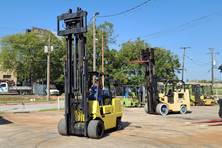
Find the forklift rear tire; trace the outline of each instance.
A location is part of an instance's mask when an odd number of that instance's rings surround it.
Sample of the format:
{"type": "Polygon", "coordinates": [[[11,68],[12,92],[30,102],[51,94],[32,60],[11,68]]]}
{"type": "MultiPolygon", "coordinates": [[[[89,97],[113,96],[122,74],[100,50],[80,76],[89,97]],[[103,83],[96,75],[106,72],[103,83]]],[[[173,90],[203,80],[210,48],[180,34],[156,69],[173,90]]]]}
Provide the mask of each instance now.
{"type": "Polygon", "coordinates": [[[186,114],[187,112],[187,107],[185,105],[181,105],[180,112],[182,114],[186,114]]]}
{"type": "Polygon", "coordinates": [[[57,129],[58,127],[58,133],[61,135],[66,136],[67,134],[66,126],[66,122],[64,118],[63,118],[59,121],[58,125],[57,129]]]}
{"type": "Polygon", "coordinates": [[[91,120],[88,125],[88,136],[89,138],[98,139],[102,137],[103,137],[104,131],[104,125],[102,121],[100,120],[91,120]]]}
{"type": "Polygon", "coordinates": [[[167,105],[162,103],[159,103],[156,107],[156,113],[160,115],[165,116],[168,114],[169,110],[167,105]]]}

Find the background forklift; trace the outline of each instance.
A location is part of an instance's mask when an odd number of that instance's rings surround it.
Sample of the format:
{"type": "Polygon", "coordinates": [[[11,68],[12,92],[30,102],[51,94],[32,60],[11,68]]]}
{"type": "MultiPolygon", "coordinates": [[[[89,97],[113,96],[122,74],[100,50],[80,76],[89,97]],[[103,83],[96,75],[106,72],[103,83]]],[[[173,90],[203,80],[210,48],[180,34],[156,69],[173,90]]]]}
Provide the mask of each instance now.
{"type": "Polygon", "coordinates": [[[212,94],[211,95],[211,90],[210,86],[205,86],[198,84],[188,84],[188,85],[190,92],[191,105],[198,106],[208,106],[215,105],[216,103],[214,98],[212,94]]]}
{"type": "MultiPolygon", "coordinates": [[[[100,138],[104,135],[104,130],[121,127],[122,109],[121,103],[120,99],[116,98],[112,98],[111,93],[107,93],[102,89],[101,94],[102,98],[99,102],[98,97],[100,96],[98,95],[99,91],[93,95],[90,94],[89,88],[92,83],[92,77],[96,77],[100,79],[102,75],[96,72],[88,73],[87,59],[87,55],[85,47],[86,39],[84,35],[87,31],[87,12],[82,10],[78,8],[76,13],[72,13],[71,8],[68,13],[65,13],[57,17],[58,28],[58,36],[66,36],[66,44],[67,48],[66,52],[65,75],[65,118],[60,120],[58,124],[58,130],[59,134],[64,135],[71,135],[86,136],[92,138],[100,138]],[[60,30],[62,22],[66,28],[64,30],[60,30]]],[[[97,84],[97,90],[100,86],[97,84]]]]}
{"type": "MultiPolygon", "coordinates": [[[[184,82],[180,80],[169,80],[164,82],[164,91],[161,93],[159,90],[159,99],[161,103],[167,104],[169,112],[179,112],[182,114],[184,114],[190,111],[190,102],[189,93],[189,89],[187,88],[186,87],[184,82]]],[[[161,109],[156,108],[158,109],[156,111],[160,114],[161,109]]]]}
{"type": "Polygon", "coordinates": [[[139,106],[140,101],[139,100],[138,87],[133,85],[123,85],[121,86],[123,90],[122,94],[123,98],[122,102],[123,100],[123,106],[126,107],[135,107],[139,106]]]}
{"type": "MultiPolygon", "coordinates": [[[[147,48],[149,49],[142,50],[141,54],[142,58],[142,61],[137,62],[145,65],[145,78],[147,94],[146,103],[144,107],[146,112],[151,114],[155,114],[166,115],[170,112],[179,112],[183,114],[190,110],[190,105],[189,90],[185,88],[184,82],[180,81],[178,82],[180,83],[176,83],[176,88],[174,83],[170,85],[174,88],[172,88],[170,96],[166,93],[166,89],[164,93],[160,93],[157,88],[157,82],[158,80],[156,75],[155,74],[155,69],[154,48],[147,48]]],[[[165,82],[165,89],[168,84],[169,87],[169,82],[168,80],[166,84],[165,82]]]]}

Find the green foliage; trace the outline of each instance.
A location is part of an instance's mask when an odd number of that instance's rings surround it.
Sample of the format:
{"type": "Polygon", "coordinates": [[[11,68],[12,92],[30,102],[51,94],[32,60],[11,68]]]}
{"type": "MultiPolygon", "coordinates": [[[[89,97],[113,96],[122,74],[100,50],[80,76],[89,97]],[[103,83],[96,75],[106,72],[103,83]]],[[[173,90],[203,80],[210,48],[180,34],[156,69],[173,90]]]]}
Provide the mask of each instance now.
{"type": "Polygon", "coordinates": [[[172,53],[168,50],[161,48],[155,48],[155,57],[156,71],[157,77],[165,79],[177,79],[177,78],[175,74],[175,70],[179,68],[180,66],[179,60],[177,56],[172,53]]]}
{"type": "MultiPolygon", "coordinates": [[[[112,68],[117,72],[113,73],[115,79],[119,80],[121,82],[119,83],[134,85],[138,85],[143,83],[144,79],[144,69],[143,65],[137,64],[133,64],[133,61],[138,60],[140,60],[141,50],[149,47],[149,44],[148,44],[144,41],[138,38],[137,40],[133,41],[129,41],[125,43],[123,43],[121,48],[115,61],[116,62],[114,67],[112,68]]],[[[157,76],[158,77],[162,79],[175,79],[177,78],[175,74],[174,70],[179,68],[180,64],[177,56],[174,55],[168,50],[160,48],[155,48],[155,59],[156,69],[155,69],[157,76]]]]}
{"type": "MultiPolygon", "coordinates": [[[[106,53],[108,49],[108,44],[112,44],[115,43],[115,38],[113,34],[114,31],[113,24],[108,22],[105,22],[101,24],[96,28],[96,45],[97,65],[98,69],[96,70],[100,70],[101,69],[100,64],[101,66],[101,58],[102,40],[102,34],[104,37],[104,48],[106,53]]],[[[86,35],[87,40],[87,44],[86,46],[87,50],[88,62],[90,71],[92,71],[93,51],[93,27],[91,23],[88,27],[88,31],[86,35]]]]}
{"type": "MultiPolygon", "coordinates": [[[[32,82],[40,80],[46,80],[46,75],[47,57],[43,50],[44,46],[48,44],[48,38],[49,34],[51,35],[52,45],[54,46],[54,50],[51,55],[51,79],[63,88],[64,82],[64,70],[65,48],[65,39],[59,39],[51,33],[46,31],[43,35],[35,32],[21,34],[17,34],[5,37],[1,40],[1,44],[2,50],[0,56],[0,66],[1,64],[3,69],[13,70],[17,72],[19,82],[20,81],[30,81],[30,77],[32,82]]],[[[122,44],[120,50],[110,49],[108,45],[115,43],[115,40],[113,24],[108,22],[105,22],[97,27],[96,35],[97,41],[97,71],[101,71],[101,58],[102,34],[104,37],[104,41],[105,74],[109,74],[114,80],[118,80],[121,84],[137,85],[143,83],[144,79],[144,66],[139,64],[133,64],[132,62],[136,60],[140,60],[141,50],[151,46],[143,40],[139,38],[134,41],[129,41],[122,44]]],[[[156,48],[155,52],[156,68],[156,72],[158,77],[168,79],[172,79],[176,77],[174,70],[179,68],[180,64],[177,56],[176,56],[168,50],[161,48],[156,48]]],[[[93,32],[92,25],[88,25],[88,31],[86,35],[87,39],[87,45],[86,45],[89,67],[89,71],[92,71],[92,67],[93,37],[93,32]]]]}
{"type": "Polygon", "coordinates": [[[4,37],[1,41],[2,50],[0,56],[0,65],[2,65],[2,68],[7,70],[16,71],[18,77],[18,81],[23,82],[23,81],[34,82],[40,80],[45,80],[46,76],[47,58],[46,53],[44,53],[44,46],[48,44],[48,37],[50,33],[51,39],[51,43],[54,47],[54,51],[51,54],[51,76],[52,80],[57,80],[63,72],[64,42],[49,32],[45,32],[44,34],[40,34],[35,32],[29,32],[31,33],[17,34],[4,37]]]}
{"type": "Polygon", "coordinates": [[[222,66],[221,64],[218,68],[218,69],[220,72],[221,74],[222,72],[222,66]]]}

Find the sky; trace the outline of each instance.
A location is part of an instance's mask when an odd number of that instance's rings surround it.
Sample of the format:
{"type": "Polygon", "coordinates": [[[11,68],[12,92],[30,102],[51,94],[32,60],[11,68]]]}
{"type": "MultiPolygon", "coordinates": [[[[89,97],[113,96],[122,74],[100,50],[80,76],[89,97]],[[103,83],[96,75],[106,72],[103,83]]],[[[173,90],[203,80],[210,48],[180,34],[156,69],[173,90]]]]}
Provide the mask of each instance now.
{"type": "MultiPolygon", "coordinates": [[[[101,24],[105,21],[108,21],[114,24],[114,29],[117,40],[116,44],[109,45],[112,48],[119,49],[121,44],[129,40],[134,40],[139,37],[149,43],[153,47],[161,47],[169,50],[179,57],[180,61],[182,61],[182,51],[181,46],[192,47],[186,50],[187,55],[185,61],[185,80],[194,80],[211,79],[210,65],[211,61],[209,52],[209,48],[214,48],[216,53],[215,58],[216,63],[215,68],[219,66],[222,62],[222,41],[222,0],[151,0],[149,3],[129,13],[115,17],[101,18],[97,18],[97,24],[101,24]]],[[[98,12],[102,15],[114,14],[133,7],[145,1],[146,0],[2,0],[0,7],[0,37],[20,32],[24,32],[27,28],[36,27],[46,28],[56,33],[56,16],[57,16],[71,8],[76,10],[76,7],[80,7],[88,12],[88,20],[91,20],[93,13],[98,12]]],[[[215,78],[219,80],[221,79],[220,73],[215,69],[215,78]]]]}

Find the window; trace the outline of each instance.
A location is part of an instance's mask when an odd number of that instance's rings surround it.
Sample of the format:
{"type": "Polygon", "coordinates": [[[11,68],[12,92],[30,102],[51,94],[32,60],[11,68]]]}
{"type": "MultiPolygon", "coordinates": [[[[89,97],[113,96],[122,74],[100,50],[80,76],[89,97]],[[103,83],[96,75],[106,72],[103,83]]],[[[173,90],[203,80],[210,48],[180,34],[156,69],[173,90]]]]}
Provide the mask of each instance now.
{"type": "Polygon", "coordinates": [[[4,87],[2,88],[6,87],[6,84],[1,84],[0,87],[4,87]]]}
{"type": "Polygon", "coordinates": [[[179,93],[178,96],[179,99],[183,99],[184,98],[184,94],[183,93],[179,93]]]}
{"type": "Polygon", "coordinates": [[[3,75],[3,79],[10,79],[11,77],[11,75],[3,75]]]}

